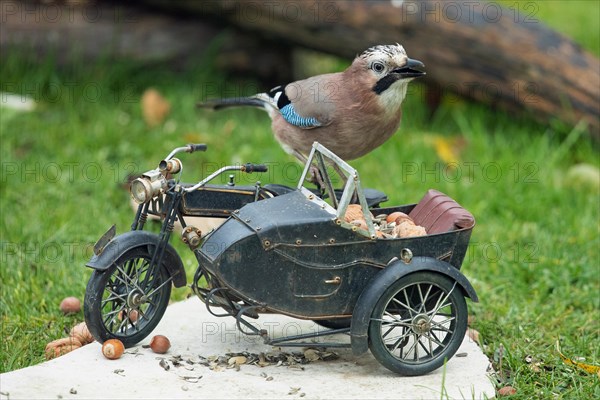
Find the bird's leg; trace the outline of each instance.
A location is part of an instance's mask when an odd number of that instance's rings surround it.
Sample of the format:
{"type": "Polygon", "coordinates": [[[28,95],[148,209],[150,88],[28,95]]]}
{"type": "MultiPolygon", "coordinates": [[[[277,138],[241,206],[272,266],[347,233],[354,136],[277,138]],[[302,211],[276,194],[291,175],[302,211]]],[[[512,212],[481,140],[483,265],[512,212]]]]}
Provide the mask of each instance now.
{"type": "MultiPolygon", "coordinates": [[[[315,165],[311,165],[309,169],[310,177],[308,181],[316,185],[318,190],[322,193],[325,186],[324,181],[319,170],[315,165]]],[[[296,150],[295,149],[292,153],[301,163],[305,165],[309,159],[305,155],[296,150]]]]}
{"type": "Polygon", "coordinates": [[[317,188],[321,194],[321,198],[325,193],[324,189],[326,186],[320,170],[319,169],[316,165],[312,164],[309,169],[311,177],[310,177],[309,181],[317,186],[317,188]]]}

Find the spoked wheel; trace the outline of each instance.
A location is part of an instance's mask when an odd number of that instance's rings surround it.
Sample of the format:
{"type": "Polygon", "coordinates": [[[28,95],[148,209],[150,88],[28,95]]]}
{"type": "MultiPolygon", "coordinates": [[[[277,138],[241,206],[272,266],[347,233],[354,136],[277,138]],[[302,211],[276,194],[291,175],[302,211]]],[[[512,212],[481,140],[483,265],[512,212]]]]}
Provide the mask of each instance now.
{"type": "Polygon", "coordinates": [[[422,375],[437,369],[453,356],[462,342],[467,328],[467,306],[461,289],[456,282],[440,274],[428,272],[420,272],[403,277],[390,286],[381,296],[372,313],[369,329],[370,349],[376,359],[385,367],[394,372],[405,375],[422,375]]]}
{"type": "Polygon", "coordinates": [[[171,279],[164,265],[161,265],[153,275],[149,271],[152,255],[147,246],[130,249],[118,259],[106,271],[94,271],[87,285],[84,304],[84,311],[86,322],[91,333],[100,342],[114,338],[121,340],[126,347],[132,346],[148,336],[162,318],[169,301],[171,290],[171,279]]]}

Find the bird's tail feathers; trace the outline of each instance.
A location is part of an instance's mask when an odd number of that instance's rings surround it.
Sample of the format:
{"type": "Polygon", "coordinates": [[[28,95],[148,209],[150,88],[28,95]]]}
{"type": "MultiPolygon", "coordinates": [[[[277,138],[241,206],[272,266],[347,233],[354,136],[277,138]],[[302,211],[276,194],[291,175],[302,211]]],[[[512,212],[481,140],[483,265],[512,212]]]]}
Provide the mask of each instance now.
{"type": "Polygon", "coordinates": [[[255,107],[262,108],[268,111],[272,108],[271,103],[260,95],[256,95],[249,97],[228,98],[222,99],[212,99],[197,103],[197,107],[202,108],[208,108],[214,110],[220,110],[226,108],[244,106],[250,106],[255,107]]]}

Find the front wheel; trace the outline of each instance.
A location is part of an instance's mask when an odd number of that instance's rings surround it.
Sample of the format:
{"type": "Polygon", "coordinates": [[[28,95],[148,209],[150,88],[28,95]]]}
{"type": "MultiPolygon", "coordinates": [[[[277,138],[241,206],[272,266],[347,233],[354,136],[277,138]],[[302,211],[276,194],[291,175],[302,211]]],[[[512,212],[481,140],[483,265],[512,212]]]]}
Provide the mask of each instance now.
{"type": "Polygon", "coordinates": [[[401,278],[384,291],[373,310],[369,327],[370,349],[376,359],[388,369],[399,374],[412,376],[425,374],[440,367],[455,354],[462,342],[467,328],[467,306],[461,289],[456,282],[441,274],[429,272],[418,272],[401,278]]]}
{"type": "Polygon", "coordinates": [[[131,347],[149,335],[163,316],[169,301],[171,290],[171,278],[164,265],[160,265],[154,274],[150,273],[149,269],[152,258],[151,248],[147,246],[140,246],[127,251],[112,264],[106,271],[94,271],[87,285],[84,303],[84,312],[87,325],[93,336],[100,342],[115,338],[121,340],[125,347],[131,347]]]}

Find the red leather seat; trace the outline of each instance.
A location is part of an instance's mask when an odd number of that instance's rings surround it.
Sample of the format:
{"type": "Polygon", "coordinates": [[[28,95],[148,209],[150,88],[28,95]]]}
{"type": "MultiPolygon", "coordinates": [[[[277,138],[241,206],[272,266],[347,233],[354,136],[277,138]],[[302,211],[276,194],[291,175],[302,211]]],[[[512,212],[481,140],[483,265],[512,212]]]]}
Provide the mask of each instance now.
{"type": "Polygon", "coordinates": [[[448,196],[436,190],[430,189],[409,214],[416,225],[423,226],[428,234],[442,233],[458,229],[469,228],[473,227],[475,222],[473,215],[448,196]]]}

